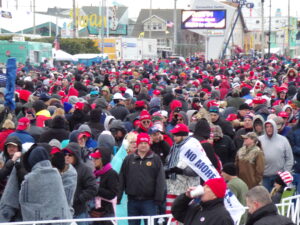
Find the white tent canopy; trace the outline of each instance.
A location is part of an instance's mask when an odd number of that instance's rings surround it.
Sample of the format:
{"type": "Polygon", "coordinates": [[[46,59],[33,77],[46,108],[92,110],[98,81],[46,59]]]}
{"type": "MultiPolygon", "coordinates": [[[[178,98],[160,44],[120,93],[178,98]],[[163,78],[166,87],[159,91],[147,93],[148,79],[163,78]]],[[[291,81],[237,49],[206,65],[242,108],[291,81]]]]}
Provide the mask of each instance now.
{"type": "Polygon", "coordinates": [[[72,55],[62,50],[56,50],[54,47],[52,50],[52,58],[56,60],[57,61],[78,61],[78,59],[72,55]]]}
{"type": "Polygon", "coordinates": [[[77,59],[91,59],[99,57],[101,58],[101,57],[105,59],[106,58],[109,56],[106,54],[77,54],[72,56],[77,59]]]}

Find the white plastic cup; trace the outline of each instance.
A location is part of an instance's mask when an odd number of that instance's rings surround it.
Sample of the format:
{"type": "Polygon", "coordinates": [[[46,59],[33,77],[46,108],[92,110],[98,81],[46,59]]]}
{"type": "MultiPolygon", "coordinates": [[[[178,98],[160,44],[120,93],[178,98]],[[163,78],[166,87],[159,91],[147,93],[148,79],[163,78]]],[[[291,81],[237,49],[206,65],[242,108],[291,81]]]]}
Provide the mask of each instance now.
{"type": "Polygon", "coordinates": [[[195,189],[190,192],[190,196],[193,198],[199,197],[200,196],[204,193],[204,189],[203,186],[200,185],[195,188],[195,189]]]}

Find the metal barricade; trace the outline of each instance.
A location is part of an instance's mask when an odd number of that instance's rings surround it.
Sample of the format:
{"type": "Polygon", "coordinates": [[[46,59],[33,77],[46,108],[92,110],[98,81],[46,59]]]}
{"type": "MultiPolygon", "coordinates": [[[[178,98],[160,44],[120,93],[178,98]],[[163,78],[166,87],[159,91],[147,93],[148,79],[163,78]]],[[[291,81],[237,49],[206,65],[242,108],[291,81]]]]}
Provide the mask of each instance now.
{"type": "MultiPolygon", "coordinates": [[[[161,219],[167,220],[167,225],[170,225],[173,217],[170,213],[165,215],[147,216],[124,217],[117,217],[93,218],[79,219],[57,220],[30,221],[20,222],[0,223],[0,225],[28,225],[51,224],[65,224],[76,225],[76,222],[88,222],[107,221],[111,221],[114,225],[118,225],[117,221],[124,220],[134,220],[138,219],[143,220],[147,220],[147,225],[155,225],[160,223],[161,219]]],[[[279,214],[287,217],[291,219],[296,225],[300,225],[300,195],[296,195],[291,197],[285,198],[280,204],[276,204],[279,214]]],[[[245,206],[244,209],[248,209],[245,206]]]]}

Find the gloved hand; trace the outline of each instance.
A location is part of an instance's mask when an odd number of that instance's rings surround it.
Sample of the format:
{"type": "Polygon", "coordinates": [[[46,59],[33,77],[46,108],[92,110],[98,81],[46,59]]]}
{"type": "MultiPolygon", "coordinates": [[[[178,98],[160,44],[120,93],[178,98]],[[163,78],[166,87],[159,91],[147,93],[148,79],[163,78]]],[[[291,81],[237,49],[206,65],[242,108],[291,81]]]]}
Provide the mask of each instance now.
{"type": "Polygon", "coordinates": [[[170,170],[172,169],[166,169],[165,172],[165,178],[168,179],[169,179],[169,177],[172,172],[170,170]]]}
{"type": "Polygon", "coordinates": [[[181,174],[179,175],[183,174],[183,169],[181,169],[177,167],[174,167],[170,169],[170,172],[172,173],[181,174]]]}

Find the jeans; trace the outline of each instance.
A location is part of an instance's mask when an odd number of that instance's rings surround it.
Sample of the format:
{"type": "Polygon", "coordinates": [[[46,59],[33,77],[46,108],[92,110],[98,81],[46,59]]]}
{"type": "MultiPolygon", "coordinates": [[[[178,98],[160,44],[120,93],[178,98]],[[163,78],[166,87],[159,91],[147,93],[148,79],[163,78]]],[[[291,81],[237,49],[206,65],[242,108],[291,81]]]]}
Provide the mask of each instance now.
{"type": "MultiPolygon", "coordinates": [[[[88,213],[84,212],[85,213],[82,213],[78,215],[74,216],[74,219],[84,219],[89,218],[89,217],[88,213]]],[[[89,225],[89,222],[77,222],[76,221],[77,225],[89,225]]]]}
{"type": "Polygon", "coordinates": [[[296,187],[296,194],[300,194],[300,173],[294,173],[293,175],[294,181],[293,179],[293,183],[296,187]]]}
{"type": "MultiPolygon", "coordinates": [[[[129,199],[128,202],[128,216],[148,216],[157,215],[157,206],[153,200],[135,200],[129,199]]],[[[140,225],[141,220],[130,220],[128,221],[129,225],[140,225]]],[[[144,220],[144,224],[147,225],[147,220],[144,220]]]]}
{"type": "Polygon", "coordinates": [[[274,185],[274,181],[277,175],[273,175],[271,176],[264,176],[263,179],[263,185],[270,193],[271,191],[272,190],[274,185]]]}

